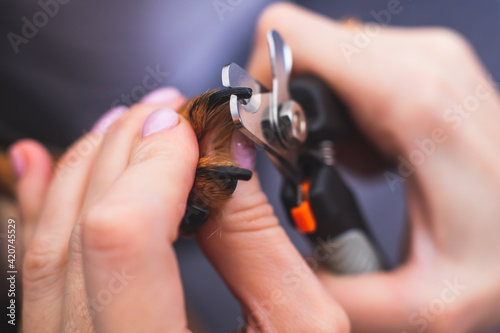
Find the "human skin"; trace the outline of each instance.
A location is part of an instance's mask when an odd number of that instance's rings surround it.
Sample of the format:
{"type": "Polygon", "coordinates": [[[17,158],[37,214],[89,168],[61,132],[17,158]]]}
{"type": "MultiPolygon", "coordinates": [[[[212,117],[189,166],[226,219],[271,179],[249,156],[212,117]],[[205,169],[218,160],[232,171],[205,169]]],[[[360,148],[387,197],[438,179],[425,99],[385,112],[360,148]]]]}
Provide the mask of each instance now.
{"type": "Polygon", "coordinates": [[[401,157],[413,163],[413,173],[394,174],[405,184],[408,203],[409,231],[407,258],[395,271],[352,277],[338,277],[322,271],[318,276],[332,295],[343,307],[349,316],[353,332],[398,332],[402,331],[451,332],[478,332],[500,325],[500,246],[498,239],[500,232],[500,130],[500,102],[497,90],[469,44],[455,32],[441,28],[410,29],[375,27],[338,23],[290,4],[278,4],[268,8],[260,18],[254,50],[249,66],[249,73],[268,86],[271,82],[266,37],[267,30],[276,29],[290,46],[294,55],[294,73],[312,73],[320,77],[343,99],[360,131],[387,158],[398,163],[401,157]],[[347,44],[353,46],[361,32],[371,41],[352,53],[345,52],[347,44]],[[459,285],[451,295],[448,282],[459,285]]]}
{"type": "MultiPolygon", "coordinates": [[[[248,182],[240,182],[234,195],[218,218],[209,220],[197,236],[200,246],[241,303],[249,332],[349,332],[349,324],[354,332],[392,332],[425,330],[429,332],[475,332],[499,325],[500,293],[499,236],[500,230],[500,171],[498,167],[500,135],[495,126],[500,120],[498,95],[492,87],[475,110],[450,123],[444,116],[448,109],[472,96],[487,75],[468,44],[456,34],[442,29],[406,29],[382,28],[374,39],[348,62],[338,43],[350,43],[358,31],[289,4],[279,4],[267,8],[259,20],[254,49],[249,66],[249,72],[266,85],[270,85],[270,68],[265,35],[269,29],[277,29],[294,53],[294,73],[308,72],[320,76],[347,104],[358,127],[383,155],[395,161],[401,156],[407,158],[419,147],[414,141],[431,138],[434,129],[441,129],[447,136],[404,181],[407,189],[410,229],[407,260],[395,271],[352,277],[339,277],[323,272],[314,273],[296,250],[280,226],[259,186],[257,176],[248,182]],[[446,282],[456,282],[463,287],[437,316],[429,309],[436,299],[451,298],[446,282]]],[[[141,129],[148,115],[162,107],[174,108],[183,101],[182,95],[138,104],[117,119],[78,164],[70,159],[88,137],[83,138],[71,148],[54,171],[47,153],[37,142],[23,141],[13,146],[11,153],[25,162],[18,183],[18,195],[23,213],[28,245],[23,272],[23,325],[26,332],[48,332],[64,330],[119,332],[154,331],[185,332],[187,327],[182,290],[173,245],[196,167],[197,149],[193,133],[183,120],[176,127],[141,138],[141,129]],[[126,286],[104,305],[94,301],[99,293],[108,289],[115,274],[125,269],[126,286]]]]}
{"type": "MultiPolygon", "coordinates": [[[[72,146],[53,169],[48,153],[43,146],[31,140],[19,141],[9,150],[19,176],[17,191],[23,217],[26,251],[23,267],[23,300],[22,323],[24,332],[188,332],[181,281],[172,244],[177,239],[179,226],[193,181],[198,158],[198,148],[195,134],[184,118],[172,128],[161,130],[162,122],[151,123],[151,116],[160,112],[162,121],[171,121],[173,110],[168,111],[164,108],[176,109],[186,101],[180,93],[172,94],[172,88],[166,88],[127,110],[115,109],[107,113],[90,132],[72,146]]],[[[348,332],[348,321],[343,311],[330,296],[287,238],[260,188],[257,176],[248,182],[242,182],[218,220],[209,222],[199,237],[205,251],[240,300],[248,316],[247,332],[304,331],[327,332],[348,332]],[[291,268],[298,269],[305,281],[298,286],[283,284],[282,273],[291,268]],[[277,305],[266,313],[260,306],[267,300],[277,300],[277,305]],[[219,235],[211,236],[213,227],[224,226],[219,235]],[[264,248],[268,251],[265,257],[257,253],[264,248]],[[237,240],[245,243],[233,244],[237,240]]],[[[234,157],[249,156],[244,152],[236,152],[234,157]]],[[[241,322],[235,317],[235,327],[241,322]]]]}

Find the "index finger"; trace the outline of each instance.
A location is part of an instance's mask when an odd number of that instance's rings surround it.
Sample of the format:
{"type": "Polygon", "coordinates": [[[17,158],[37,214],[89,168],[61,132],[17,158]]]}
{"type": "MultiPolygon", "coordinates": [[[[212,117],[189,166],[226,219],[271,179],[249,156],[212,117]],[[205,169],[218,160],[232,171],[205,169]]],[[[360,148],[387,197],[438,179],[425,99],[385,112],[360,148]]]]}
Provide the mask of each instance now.
{"type": "Polygon", "coordinates": [[[171,129],[162,129],[162,121],[172,121],[172,112],[157,110],[148,117],[143,128],[143,135],[132,152],[127,168],[106,193],[92,206],[84,217],[82,234],[85,274],[89,299],[98,301],[108,294],[108,301],[94,309],[94,323],[97,331],[114,332],[161,331],[185,332],[187,327],[182,288],[176,259],[172,244],[177,237],[177,232],[193,182],[198,158],[198,148],[196,138],[188,123],[183,118],[171,129]]]}
{"type": "Polygon", "coordinates": [[[438,111],[444,111],[457,99],[457,92],[465,96],[470,94],[470,78],[484,72],[467,43],[458,34],[446,29],[432,28],[393,28],[372,24],[345,26],[326,17],[291,4],[281,4],[271,5],[262,15],[259,21],[253,51],[248,66],[249,73],[269,87],[272,79],[265,33],[271,29],[277,30],[292,50],[294,73],[309,73],[318,76],[332,89],[349,108],[350,114],[364,134],[383,152],[392,157],[401,153],[408,154],[414,149],[414,139],[428,136],[430,128],[448,125],[438,111]],[[365,45],[358,42],[362,38],[366,38],[365,45]]]}

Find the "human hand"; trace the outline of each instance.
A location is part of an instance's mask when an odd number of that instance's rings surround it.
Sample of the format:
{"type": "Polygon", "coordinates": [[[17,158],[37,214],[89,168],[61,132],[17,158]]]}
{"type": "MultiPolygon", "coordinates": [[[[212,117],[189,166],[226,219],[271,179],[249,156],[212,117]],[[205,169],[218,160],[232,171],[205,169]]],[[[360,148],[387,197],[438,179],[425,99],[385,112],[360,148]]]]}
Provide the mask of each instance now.
{"type": "Polygon", "coordinates": [[[160,331],[183,332],[187,330],[182,288],[172,244],[177,237],[178,228],[192,184],[197,161],[197,143],[193,132],[185,120],[180,120],[176,113],[166,108],[176,108],[185,101],[183,96],[171,91],[167,99],[136,105],[129,110],[117,108],[103,116],[93,129],[74,144],[60,160],[56,169],[51,171],[49,154],[42,146],[31,141],[22,141],[11,147],[11,155],[19,173],[18,194],[26,228],[27,249],[23,267],[23,329],[27,332],[89,332],[93,331],[118,332],[160,331]]]}
{"type": "MultiPolygon", "coordinates": [[[[326,291],[314,273],[296,249],[280,224],[260,187],[256,173],[249,181],[239,182],[235,192],[222,208],[220,213],[208,219],[207,223],[198,231],[197,238],[199,245],[241,304],[244,312],[243,317],[236,319],[240,325],[237,332],[311,332],[345,333],[349,331],[349,324],[344,312],[326,291]]],[[[252,143],[239,132],[235,132],[234,144],[243,148],[234,156],[242,168],[253,169],[254,148],[252,143]]]]}
{"type": "Polygon", "coordinates": [[[388,158],[399,164],[398,173],[385,173],[391,187],[396,182],[404,182],[407,189],[410,223],[408,256],[403,265],[394,271],[353,277],[340,277],[319,271],[319,276],[328,290],[347,312],[354,332],[398,332],[402,331],[469,332],[491,328],[500,323],[500,264],[500,245],[497,240],[500,233],[500,176],[498,148],[500,144],[500,103],[498,95],[470,46],[457,34],[441,28],[412,29],[344,25],[290,4],[277,4],[268,8],[260,17],[254,49],[249,66],[249,73],[265,85],[272,85],[266,34],[271,29],[277,30],[292,49],[294,60],[294,73],[312,73],[320,77],[344,100],[361,132],[388,158]]]}
{"type": "MultiPolygon", "coordinates": [[[[193,181],[198,157],[198,149],[195,135],[185,120],[176,118],[176,114],[166,108],[177,109],[186,99],[171,90],[160,90],[129,110],[115,109],[104,116],[91,131],[72,146],[53,170],[48,152],[38,143],[26,140],[15,144],[10,152],[19,176],[17,191],[23,215],[27,251],[23,268],[23,329],[27,332],[186,332],[187,326],[182,287],[172,243],[177,239],[179,225],[193,181]]],[[[260,189],[255,176],[249,183],[241,182],[233,198],[218,217],[208,222],[198,236],[204,250],[241,301],[248,318],[247,332],[313,331],[318,332],[348,332],[348,323],[344,313],[327,293],[285,235],[260,189]],[[223,227],[221,236],[210,236],[218,226],[223,227]]],[[[253,152],[238,135],[234,142],[236,155],[245,167],[252,168],[253,152]]]]}

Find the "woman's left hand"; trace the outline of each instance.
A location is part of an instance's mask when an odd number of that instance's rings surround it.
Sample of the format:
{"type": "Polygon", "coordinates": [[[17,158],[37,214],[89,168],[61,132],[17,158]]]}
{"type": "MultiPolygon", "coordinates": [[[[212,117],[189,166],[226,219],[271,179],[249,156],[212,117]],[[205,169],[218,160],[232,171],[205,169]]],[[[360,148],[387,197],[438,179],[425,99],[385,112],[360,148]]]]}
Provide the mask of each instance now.
{"type": "MultiPolygon", "coordinates": [[[[174,111],[186,100],[179,93],[164,87],[128,110],[122,108],[114,109],[101,118],[91,131],[74,144],[60,161],[56,170],[52,173],[49,153],[39,144],[26,140],[15,144],[10,152],[19,177],[18,196],[23,215],[28,247],[23,266],[23,328],[25,332],[189,332],[184,304],[183,291],[175,254],[172,244],[177,239],[179,226],[193,182],[198,159],[198,144],[194,133],[187,122],[174,111]]],[[[259,185],[258,178],[254,176],[249,182],[242,182],[219,216],[211,219],[198,233],[198,240],[203,250],[242,304],[246,323],[245,332],[349,332],[349,324],[343,311],[327,292],[281,228],[259,185]],[[221,236],[210,237],[221,227],[221,236]]],[[[235,135],[233,155],[250,163],[244,167],[252,168],[252,150],[249,154],[235,135]]],[[[235,326],[242,323],[235,317],[235,326]]]]}
{"type": "Polygon", "coordinates": [[[9,150],[19,178],[17,190],[24,220],[26,251],[23,268],[23,328],[25,332],[90,332],[94,330],[109,332],[151,332],[156,331],[185,332],[187,327],[182,288],[175,255],[172,244],[177,237],[179,224],[183,216],[188,194],[192,186],[198,158],[198,148],[195,135],[188,123],[174,112],[186,99],[173,88],[166,88],[154,97],[130,108],[119,107],[110,111],[99,120],[91,131],[78,140],[67,152],[52,172],[49,154],[41,145],[29,140],[21,140],[9,150]]]}

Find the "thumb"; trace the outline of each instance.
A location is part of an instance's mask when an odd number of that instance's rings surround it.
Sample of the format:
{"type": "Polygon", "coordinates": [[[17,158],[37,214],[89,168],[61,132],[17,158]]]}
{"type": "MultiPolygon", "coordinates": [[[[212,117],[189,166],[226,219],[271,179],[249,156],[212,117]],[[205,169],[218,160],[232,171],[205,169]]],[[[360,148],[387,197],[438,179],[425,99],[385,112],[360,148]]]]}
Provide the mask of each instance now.
{"type": "Polygon", "coordinates": [[[348,323],[343,311],[327,293],[313,272],[295,248],[279,223],[261,188],[256,173],[249,182],[239,182],[233,197],[225,205],[217,216],[209,220],[198,232],[197,237],[201,248],[242,304],[248,326],[248,331],[285,332],[293,331],[310,332],[348,332],[348,323]]]}

